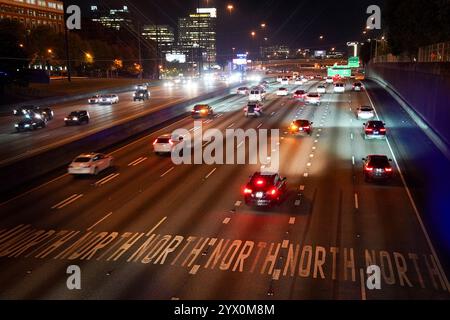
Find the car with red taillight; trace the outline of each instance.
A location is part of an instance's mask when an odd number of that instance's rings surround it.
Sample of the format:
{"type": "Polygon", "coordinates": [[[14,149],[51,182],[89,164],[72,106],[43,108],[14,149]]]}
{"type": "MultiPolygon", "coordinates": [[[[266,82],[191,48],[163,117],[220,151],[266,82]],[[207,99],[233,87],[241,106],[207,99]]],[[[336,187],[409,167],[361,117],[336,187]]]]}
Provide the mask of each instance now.
{"type": "Polygon", "coordinates": [[[212,117],[214,113],[212,107],[207,104],[198,104],[194,106],[191,112],[192,117],[196,118],[207,117],[212,117]]]}
{"type": "Polygon", "coordinates": [[[156,154],[160,154],[171,153],[177,144],[182,143],[183,143],[183,138],[182,136],[176,137],[174,137],[170,134],[164,134],[155,139],[153,143],[153,149],[156,154]]]}
{"type": "Polygon", "coordinates": [[[307,94],[304,90],[297,90],[293,93],[292,97],[295,99],[303,99],[301,100],[305,99],[305,98],[307,94]]]}
{"type": "Polygon", "coordinates": [[[366,123],[362,124],[364,125],[363,131],[364,129],[364,139],[385,139],[386,137],[386,130],[385,123],[381,121],[377,120],[371,120],[366,123]]]}
{"type": "Polygon", "coordinates": [[[291,134],[306,134],[311,135],[313,130],[313,122],[303,119],[298,119],[293,121],[290,125],[288,129],[291,134]]]}
{"type": "Polygon", "coordinates": [[[282,178],[278,173],[264,172],[255,172],[250,178],[250,179],[243,189],[243,192],[246,205],[255,206],[263,206],[265,207],[280,204],[285,197],[287,192],[287,187],[286,178],[282,178]]]}
{"type": "Polygon", "coordinates": [[[393,168],[391,165],[391,159],[384,155],[368,155],[367,157],[362,159],[364,163],[363,164],[363,170],[365,181],[371,181],[375,180],[382,181],[390,180],[393,175],[393,168]]]}

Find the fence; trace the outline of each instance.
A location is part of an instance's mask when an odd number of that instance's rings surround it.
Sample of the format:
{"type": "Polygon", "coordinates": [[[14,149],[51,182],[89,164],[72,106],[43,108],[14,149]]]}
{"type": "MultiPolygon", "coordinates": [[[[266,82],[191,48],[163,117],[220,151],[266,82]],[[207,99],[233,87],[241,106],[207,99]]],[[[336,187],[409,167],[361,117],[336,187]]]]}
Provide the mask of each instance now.
{"type": "Polygon", "coordinates": [[[450,42],[443,42],[419,48],[418,57],[418,62],[450,62],[450,42]]]}

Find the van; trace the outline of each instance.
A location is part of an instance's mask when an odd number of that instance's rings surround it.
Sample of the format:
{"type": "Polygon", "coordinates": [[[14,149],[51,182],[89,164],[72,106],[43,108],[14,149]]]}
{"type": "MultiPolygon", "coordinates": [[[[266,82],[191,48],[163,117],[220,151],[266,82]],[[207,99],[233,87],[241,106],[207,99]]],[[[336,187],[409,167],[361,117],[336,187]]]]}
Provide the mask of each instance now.
{"type": "Polygon", "coordinates": [[[264,101],[265,99],[265,91],[261,88],[253,88],[250,90],[249,97],[248,101],[264,101]]]}

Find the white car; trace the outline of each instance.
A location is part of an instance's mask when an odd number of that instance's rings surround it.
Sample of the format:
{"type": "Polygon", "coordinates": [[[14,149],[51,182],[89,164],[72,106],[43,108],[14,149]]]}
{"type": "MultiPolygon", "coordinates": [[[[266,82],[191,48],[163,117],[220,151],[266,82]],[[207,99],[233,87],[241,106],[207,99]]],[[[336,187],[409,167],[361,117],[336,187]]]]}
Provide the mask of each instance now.
{"type": "Polygon", "coordinates": [[[300,78],[296,78],[294,82],[295,85],[302,85],[303,83],[302,79],[300,78]]]}
{"type": "Polygon", "coordinates": [[[288,85],[289,83],[289,79],[287,78],[282,78],[281,82],[282,86],[284,83],[284,85],[288,85]]]}
{"type": "Polygon", "coordinates": [[[326,92],[326,87],[323,85],[319,85],[317,88],[317,92],[320,94],[325,94],[326,92]]]}
{"type": "Polygon", "coordinates": [[[99,98],[98,103],[101,104],[114,104],[119,102],[119,97],[115,94],[109,94],[107,95],[101,95],[99,98]]]}
{"type": "Polygon", "coordinates": [[[362,83],[360,82],[355,82],[353,85],[353,91],[357,91],[358,92],[362,90],[362,83]]]}
{"type": "Polygon", "coordinates": [[[334,92],[337,93],[344,93],[345,91],[345,87],[344,83],[336,83],[334,86],[334,92]]]}
{"type": "Polygon", "coordinates": [[[263,89],[259,88],[253,88],[250,90],[249,97],[248,101],[264,101],[265,99],[265,92],[263,89]]]}
{"type": "Polygon", "coordinates": [[[247,87],[241,87],[237,89],[237,94],[240,95],[248,95],[249,93],[249,88],[247,87]]]}
{"type": "Polygon", "coordinates": [[[281,83],[281,82],[283,78],[280,76],[278,76],[276,80],[277,82],[281,83]]]}
{"type": "Polygon", "coordinates": [[[174,137],[170,134],[164,134],[155,139],[153,143],[153,149],[156,154],[158,154],[171,153],[175,146],[181,143],[183,143],[183,138],[182,136],[176,137],[174,137]]]}
{"type": "Polygon", "coordinates": [[[311,104],[320,105],[321,101],[320,95],[319,93],[311,92],[306,95],[305,102],[307,104],[311,104]]]}
{"type": "Polygon", "coordinates": [[[99,100],[100,95],[96,95],[92,96],[92,97],[88,99],[88,103],[91,104],[97,104],[99,100]]]}
{"type": "Polygon", "coordinates": [[[91,174],[96,175],[102,171],[113,166],[113,157],[99,153],[89,153],[85,154],[82,154],[75,158],[69,166],[68,169],[68,173],[73,175],[82,174],[91,174]]]}
{"type": "Polygon", "coordinates": [[[371,119],[375,117],[375,113],[373,108],[369,106],[360,106],[362,107],[358,107],[357,110],[356,114],[358,119],[367,120],[371,119]]]}
{"type": "Polygon", "coordinates": [[[286,96],[288,95],[288,91],[287,88],[279,88],[276,93],[277,96],[286,96]]]}
{"type": "Polygon", "coordinates": [[[332,84],[333,82],[333,78],[329,76],[329,77],[326,78],[325,82],[328,84],[332,84]]]}

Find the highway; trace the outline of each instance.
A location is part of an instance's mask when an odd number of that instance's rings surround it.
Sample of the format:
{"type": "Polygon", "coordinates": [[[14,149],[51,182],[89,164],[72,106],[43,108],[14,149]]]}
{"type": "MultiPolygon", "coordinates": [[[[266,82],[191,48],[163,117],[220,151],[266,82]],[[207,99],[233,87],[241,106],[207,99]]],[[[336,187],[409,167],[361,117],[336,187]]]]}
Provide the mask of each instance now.
{"type": "Polygon", "coordinates": [[[151,94],[150,99],[145,101],[133,101],[132,91],[119,94],[119,103],[111,105],[89,104],[86,99],[56,105],[51,107],[55,114],[53,120],[49,121],[46,128],[25,132],[15,132],[14,125],[21,118],[13,116],[0,117],[0,167],[36,153],[62,145],[116,124],[168,106],[182,102],[213,90],[226,87],[226,83],[219,83],[208,85],[202,82],[196,87],[177,85],[173,87],[157,86],[148,88],[151,94]],[[91,118],[90,124],[65,127],[64,119],[70,112],[77,110],[88,110],[91,118]]]}
{"type": "MultiPolygon", "coordinates": [[[[173,165],[170,156],[157,156],[152,151],[152,142],[158,136],[180,128],[193,129],[193,119],[187,117],[111,151],[116,167],[95,177],[75,178],[65,174],[48,181],[1,204],[0,229],[0,299],[319,299],[450,299],[447,276],[420,215],[414,196],[406,186],[403,172],[408,153],[397,144],[385,141],[365,141],[362,134],[362,122],[355,118],[357,106],[374,104],[378,116],[386,122],[389,128],[395,126],[397,119],[365,91],[352,93],[349,81],[344,94],[334,94],[330,84],[320,106],[311,106],[287,97],[278,97],[273,93],[278,86],[271,86],[263,118],[245,118],[242,109],[246,102],[246,96],[231,96],[212,105],[216,113],[214,118],[203,121],[203,129],[279,129],[280,175],[287,177],[289,192],[287,199],[279,206],[269,209],[255,209],[244,205],[241,190],[249,176],[260,169],[260,164],[232,165],[173,165]],[[384,154],[394,159],[394,180],[385,185],[364,182],[361,158],[369,154],[384,154]],[[313,135],[304,137],[290,136],[286,130],[291,121],[297,117],[314,121],[313,135]],[[367,290],[366,266],[374,264],[381,267],[381,290],[367,290]],[[82,290],[68,290],[66,269],[70,265],[81,266],[82,290]]],[[[48,130],[80,132],[85,128],[60,128],[55,118],[47,129],[34,132],[38,138],[48,130]]],[[[289,85],[290,92],[302,87],[313,92],[319,83],[315,79],[302,86],[289,85]]],[[[130,113],[128,100],[119,111],[121,115],[130,113]]],[[[90,108],[109,108],[90,105],[89,110],[94,117],[102,117],[90,108]]],[[[150,103],[162,102],[156,92],[150,103]]],[[[136,110],[143,108],[143,103],[136,102],[136,110]]],[[[107,121],[119,115],[110,112],[107,121]]],[[[237,143],[236,149],[246,145],[237,143]]]]}

